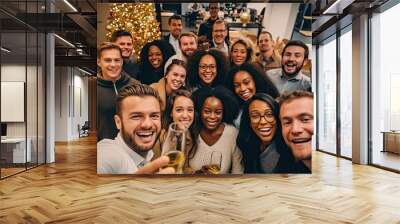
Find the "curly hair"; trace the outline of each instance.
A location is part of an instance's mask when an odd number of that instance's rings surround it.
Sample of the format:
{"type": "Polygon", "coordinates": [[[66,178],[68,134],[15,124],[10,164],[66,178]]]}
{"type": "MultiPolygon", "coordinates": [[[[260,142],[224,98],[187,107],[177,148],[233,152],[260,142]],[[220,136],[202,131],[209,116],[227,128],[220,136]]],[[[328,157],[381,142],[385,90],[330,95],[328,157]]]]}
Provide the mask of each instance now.
{"type": "Polygon", "coordinates": [[[140,55],[141,63],[142,64],[144,68],[152,68],[152,66],[148,59],[150,47],[153,46],[157,46],[160,50],[162,54],[163,58],[163,62],[161,67],[164,67],[165,63],[171,56],[175,54],[175,50],[173,48],[167,41],[163,40],[155,40],[151,42],[145,44],[141,51],[140,55]]]}
{"type": "Polygon", "coordinates": [[[282,135],[281,128],[281,124],[279,118],[279,105],[272,97],[267,94],[263,93],[257,93],[249,100],[244,104],[241,120],[240,128],[236,142],[238,147],[241,149],[243,157],[243,161],[245,169],[245,173],[258,173],[262,172],[259,158],[261,153],[260,146],[261,148],[261,142],[257,135],[254,132],[252,128],[249,113],[249,108],[250,104],[256,100],[260,100],[268,104],[271,108],[273,112],[273,115],[276,121],[276,129],[275,134],[272,141],[275,142],[278,153],[283,157],[287,158],[291,154],[289,154],[284,142],[282,135]]]}
{"type": "Polygon", "coordinates": [[[234,65],[232,58],[232,52],[235,45],[240,44],[244,45],[246,49],[246,56],[245,63],[251,63],[255,61],[256,59],[254,47],[252,43],[248,38],[241,37],[235,41],[230,47],[229,51],[230,55],[229,59],[231,65],[234,65]]]}
{"type": "MultiPolygon", "coordinates": [[[[137,78],[141,81],[146,80],[146,76],[148,76],[156,72],[154,68],[151,64],[148,58],[149,54],[150,47],[153,46],[157,46],[160,50],[161,51],[163,60],[161,65],[159,69],[157,69],[157,73],[161,73],[161,77],[156,77],[158,78],[157,82],[164,75],[163,73],[163,69],[165,65],[165,64],[170,57],[175,54],[175,51],[172,46],[167,41],[163,40],[155,40],[153,41],[145,44],[140,53],[140,73],[137,78]]],[[[144,84],[151,84],[152,82],[150,81],[148,82],[144,82],[144,84]]],[[[153,82],[156,80],[152,80],[153,82]]]]}
{"type": "Polygon", "coordinates": [[[206,55],[210,55],[211,56],[215,59],[217,68],[217,73],[215,78],[211,86],[212,87],[223,84],[224,80],[224,76],[228,70],[227,58],[226,57],[224,53],[216,49],[209,49],[211,50],[203,51],[205,50],[196,51],[188,60],[187,68],[188,74],[188,80],[191,87],[200,87],[202,86],[201,81],[199,75],[199,65],[201,58],[202,58],[206,55]]]}
{"type": "MultiPolygon", "coordinates": [[[[234,86],[234,78],[236,74],[240,71],[245,71],[250,74],[254,81],[256,89],[256,93],[265,93],[269,95],[274,98],[280,97],[279,96],[279,92],[278,90],[271,80],[258,69],[253,65],[248,63],[244,63],[243,65],[237,66],[232,67],[225,79],[225,86],[229,89],[234,93],[235,93],[234,86]]],[[[235,95],[239,101],[239,102],[243,103],[244,102],[236,93],[235,95]]]]}
{"type": "MultiPolygon", "coordinates": [[[[196,104],[195,105],[196,110],[200,113],[207,98],[214,97],[220,100],[222,104],[223,108],[223,115],[222,122],[229,124],[233,124],[233,122],[237,117],[239,113],[239,104],[235,97],[233,93],[223,86],[218,86],[214,88],[207,87],[203,87],[199,89],[193,93],[194,99],[196,104]]],[[[204,127],[203,126],[202,122],[200,122],[200,128],[204,127]]]]}

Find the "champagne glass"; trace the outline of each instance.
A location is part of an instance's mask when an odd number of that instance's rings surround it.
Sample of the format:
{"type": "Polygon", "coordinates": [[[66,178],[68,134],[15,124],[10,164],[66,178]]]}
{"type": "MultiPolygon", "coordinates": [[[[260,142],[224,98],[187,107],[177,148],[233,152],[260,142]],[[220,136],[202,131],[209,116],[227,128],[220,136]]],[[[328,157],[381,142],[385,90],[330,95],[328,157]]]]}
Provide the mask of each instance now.
{"type": "Polygon", "coordinates": [[[222,157],[222,153],[218,151],[213,151],[211,154],[210,160],[209,167],[208,171],[213,174],[219,174],[221,169],[222,157]]]}
{"type": "Polygon", "coordinates": [[[212,151],[212,152],[207,154],[209,155],[202,160],[205,165],[202,166],[201,170],[198,170],[197,173],[202,174],[220,174],[222,161],[222,153],[218,151],[212,151]]]}
{"type": "Polygon", "coordinates": [[[168,167],[172,167],[175,169],[176,173],[183,173],[182,170],[185,160],[184,149],[185,151],[185,142],[186,138],[185,137],[186,127],[183,125],[179,123],[171,123],[169,127],[166,139],[162,147],[162,155],[164,155],[168,156],[170,161],[169,162],[164,168],[168,167]]]}

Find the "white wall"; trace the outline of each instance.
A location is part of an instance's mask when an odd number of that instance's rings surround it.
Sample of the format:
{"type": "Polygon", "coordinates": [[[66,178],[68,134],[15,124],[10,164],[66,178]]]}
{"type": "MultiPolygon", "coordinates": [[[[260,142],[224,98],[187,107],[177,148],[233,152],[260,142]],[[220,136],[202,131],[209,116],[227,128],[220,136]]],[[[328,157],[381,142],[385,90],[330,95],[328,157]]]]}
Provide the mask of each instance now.
{"type": "Polygon", "coordinates": [[[272,33],[274,40],[278,37],[283,38],[290,39],[291,37],[295,22],[299,7],[300,3],[266,3],[266,8],[264,16],[264,21],[263,23],[264,29],[272,33]]]}
{"type": "Polygon", "coordinates": [[[88,119],[88,78],[83,76],[83,73],[76,69],[71,67],[56,67],[56,76],[55,109],[55,124],[56,126],[55,141],[67,141],[79,138],[78,128],[78,124],[83,125],[88,119]]]}
{"type": "MultiPolygon", "coordinates": [[[[1,67],[1,81],[13,81],[24,82],[26,86],[26,107],[22,108],[22,110],[26,110],[26,120],[23,122],[7,122],[7,137],[12,138],[25,138],[25,134],[29,140],[30,138],[31,146],[32,161],[36,163],[37,153],[39,153],[39,163],[44,163],[44,132],[44,116],[43,112],[44,108],[44,94],[45,90],[43,88],[44,83],[43,80],[44,75],[40,66],[36,66],[21,64],[3,64],[1,67]]],[[[10,108],[1,108],[1,110],[10,110],[10,108]]]]}
{"type": "MultiPolygon", "coordinates": [[[[25,78],[26,74],[26,68],[29,75],[35,67],[29,66],[25,67],[25,65],[15,64],[6,64],[1,66],[1,81],[11,81],[26,82],[25,78]]],[[[25,137],[25,122],[7,122],[7,137],[25,137]]],[[[33,102],[36,97],[36,89],[28,88],[27,97],[28,95],[27,103],[33,102]],[[35,92],[28,91],[30,90],[35,92]]],[[[28,112],[28,121],[32,120],[30,115],[28,112]]],[[[1,110],[6,110],[9,108],[1,108],[1,110]]],[[[29,84],[36,85],[37,82],[29,84]]],[[[36,113],[34,117],[36,119],[36,113]]],[[[30,124],[28,127],[32,127],[30,124]]],[[[35,72],[36,75],[36,69],[35,72]]],[[[35,106],[36,108],[36,103],[35,106]]],[[[35,129],[36,131],[36,126],[35,129]]],[[[29,129],[28,132],[29,134],[29,129]]]]}

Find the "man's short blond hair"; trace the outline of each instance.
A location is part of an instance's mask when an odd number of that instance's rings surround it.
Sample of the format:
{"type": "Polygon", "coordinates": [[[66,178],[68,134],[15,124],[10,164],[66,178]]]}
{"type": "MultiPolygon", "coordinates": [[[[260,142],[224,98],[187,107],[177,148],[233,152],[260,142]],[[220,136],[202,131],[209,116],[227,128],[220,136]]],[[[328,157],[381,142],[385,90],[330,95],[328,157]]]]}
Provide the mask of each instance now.
{"type": "Polygon", "coordinates": [[[308,91],[300,90],[295,90],[297,91],[285,92],[279,97],[279,102],[280,108],[284,103],[288,103],[296,99],[307,97],[306,98],[314,99],[313,93],[312,93],[308,91]]]}
{"type": "Polygon", "coordinates": [[[197,43],[198,36],[192,32],[183,32],[185,33],[181,33],[178,40],[179,41],[179,45],[181,45],[181,38],[184,37],[192,37],[194,38],[196,43],[197,43]]]}

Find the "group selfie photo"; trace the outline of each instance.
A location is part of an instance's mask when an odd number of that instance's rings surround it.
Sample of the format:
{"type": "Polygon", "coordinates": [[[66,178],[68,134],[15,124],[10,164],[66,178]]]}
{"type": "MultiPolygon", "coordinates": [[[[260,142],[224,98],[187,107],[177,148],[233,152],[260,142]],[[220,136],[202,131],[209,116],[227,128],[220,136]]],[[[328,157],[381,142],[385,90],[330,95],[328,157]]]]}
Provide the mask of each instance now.
{"type": "Polygon", "coordinates": [[[142,3],[98,3],[97,52],[97,174],[174,174],[197,175],[264,174],[312,174],[312,156],[314,125],[314,94],[312,89],[311,52],[311,35],[305,31],[307,24],[288,24],[289,19],[283,18],[279,10],[292,17],[307,16],[306,7],[298,7],[293,11],[290,3],[142,3]]]}

